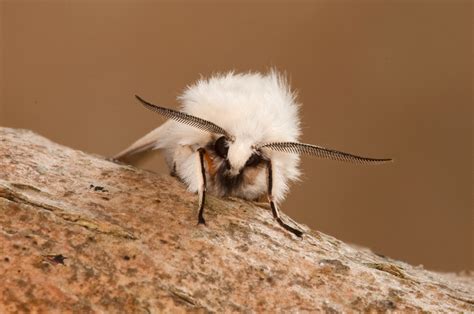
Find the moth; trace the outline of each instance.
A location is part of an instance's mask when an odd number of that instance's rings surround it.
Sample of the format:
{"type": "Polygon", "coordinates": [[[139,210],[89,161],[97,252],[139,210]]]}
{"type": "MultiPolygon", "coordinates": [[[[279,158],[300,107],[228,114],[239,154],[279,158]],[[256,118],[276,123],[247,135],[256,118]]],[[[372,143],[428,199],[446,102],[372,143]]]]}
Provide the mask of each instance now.
{"type": "Polygon", "coordinates": [[[281,217],[278,205],[283,201],[288,191],[289,182],[297,180],[300,174],[299,165],[299,154],[307,154],[322,158],[362,164],[381,164],[392,160],[364,157],[297,141],[301,134],[299,114],[299,104],[285,77],[273,69],[267,73],[230,73],[218,74],[206,79],[202,78],[192,85],[188,86],[178,99],[183,106],[179,111],[153,104],[136,95],[137,100],[146,108],[170,119],[140,139],[114,157],[118,161],[130,155],[149,150],[159,149],[164,151],[166,161],[172,173],[184,182],[190,192],[198,193],[198,224],[205,224],[204,212],[206,193],[222,197],[231,196],[251,200],[268,199],[273,215],[280,226],[299,237],[303,235],[302,231],[287,224],[281,217]]]}

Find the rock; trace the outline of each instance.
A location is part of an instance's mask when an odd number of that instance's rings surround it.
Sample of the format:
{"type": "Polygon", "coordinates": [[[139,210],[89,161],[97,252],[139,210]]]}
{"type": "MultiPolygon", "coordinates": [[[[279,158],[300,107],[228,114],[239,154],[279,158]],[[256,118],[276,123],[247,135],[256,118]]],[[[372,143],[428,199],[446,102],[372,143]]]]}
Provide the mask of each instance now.
{"type": "Polygon", "coordinates": [[[207,198],[207,226],[197,225],[197,196],[186,191],[182,183],[167,175],[160,175],[107,161],[104,157],[91,155],[56,144],[30,131],[0,128],[0,279],[0,312],[162,312],[187,311],[210,312],[279,312],[322,311],[331,312],[382,311],[474,312],[474,273],[454,274],[437,273],[374,254],[370,250],[351,246],[325,234],[303,227],[307,233],[300,239],[282,229],[273,219],[267,205],[232,199],[207,198]]]}

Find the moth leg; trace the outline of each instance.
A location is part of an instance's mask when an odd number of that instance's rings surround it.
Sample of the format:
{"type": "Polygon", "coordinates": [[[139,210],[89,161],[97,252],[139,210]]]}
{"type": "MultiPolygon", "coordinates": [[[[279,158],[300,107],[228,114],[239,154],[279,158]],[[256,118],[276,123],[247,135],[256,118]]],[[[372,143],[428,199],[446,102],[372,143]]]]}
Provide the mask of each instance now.
{"type": "Polygon", "coordinates": [[[267,163],[268,185],[268,189],[267,193],[269,203],[274,217],[280,225],[281,226],[285,229],[291,232],[297,236],[302,238],[303,232],[290,226],[283,222],[280,216],[280,212],[276,204],[273,199],[272,191],[273,187],[273,172],[271,160],[268,160],[267,163]]]}
{"type": "Polygon", "coordinates": [[[198,220],[198,224],[207,224],[205,223],[204,214],[204,210],[206,191],[206,175],[205,171],[204,162],[205,149],[203,148],[199,148],[198,151],[199,165],[199,169],[198,178],[200,179],[200,183],[198,188],[199,206],[198,220]]]}
{"type": "Polygon", "coordinates": [[[176,162],[173,162],[173,166],[171,171],[170,172],[170,176],[176,177],[177,178],[179,177],[177,173],[176,166],[176,162]]]}

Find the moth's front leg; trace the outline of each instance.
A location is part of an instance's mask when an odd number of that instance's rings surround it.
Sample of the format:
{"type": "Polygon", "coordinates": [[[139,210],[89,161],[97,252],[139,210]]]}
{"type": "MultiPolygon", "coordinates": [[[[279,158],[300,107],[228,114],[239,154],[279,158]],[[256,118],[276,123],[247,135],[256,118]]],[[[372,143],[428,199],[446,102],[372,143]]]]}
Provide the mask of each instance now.
{"type": "Polygon", "coordinates": [[[276,203],[274,201],[272,192],[273,188],[273,172],[271,160],[266,160],[267,166],[267,173],[268,177],[267,178],[268,180],[267,184],[268,189],[267,194],[271,209],[274,217],[281,226],[285,229],[291,232],[297,236],[302,238],[303,232],[288,225],[284,222],[282,220],[280,216],[280,212],[278,208],[276,203]]]}
{"type": "Polygon", "coordinates": [[[199,207],[198,220],[198,224],[207,224],[205,223],[204,214],[204,210],[206,191],[206,175],[204,163],[204,156],[206,152],[204,148],[199,148],[197,151],[198,164],[197,175],[199,182],[198,187],[199,207]]]}

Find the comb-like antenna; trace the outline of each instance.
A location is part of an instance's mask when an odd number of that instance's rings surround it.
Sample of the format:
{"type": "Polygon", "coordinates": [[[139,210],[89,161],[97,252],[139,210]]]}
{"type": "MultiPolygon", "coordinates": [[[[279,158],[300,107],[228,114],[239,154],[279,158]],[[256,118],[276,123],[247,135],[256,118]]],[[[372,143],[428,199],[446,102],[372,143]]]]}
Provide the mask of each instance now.
{"type": "Polygon", "coordinates": [[[313,155],[322,158],[335,160],[349,162],[364,164],[380,164],[392,161],[392,159],[379,159],[359,156],[318,146],[314,145],[294,142],[274,142],[261,145],[259,148],[268,148],[277,151],[285,152],[289,153],[304,154],[313,155]]]}
{"type": "Polygon", "coordinates": [[[230,139],[232,138],[224,129],[211,122],[182,112],[167,108],[158,106],[150,103],[146,101],[137,95],[135,96],[146,108],[150,110],[158,113],[170,119],[172,119],[178,122],[192,126],[205,131],[217,134],[221,134],[225,136],[230,139]]]}

